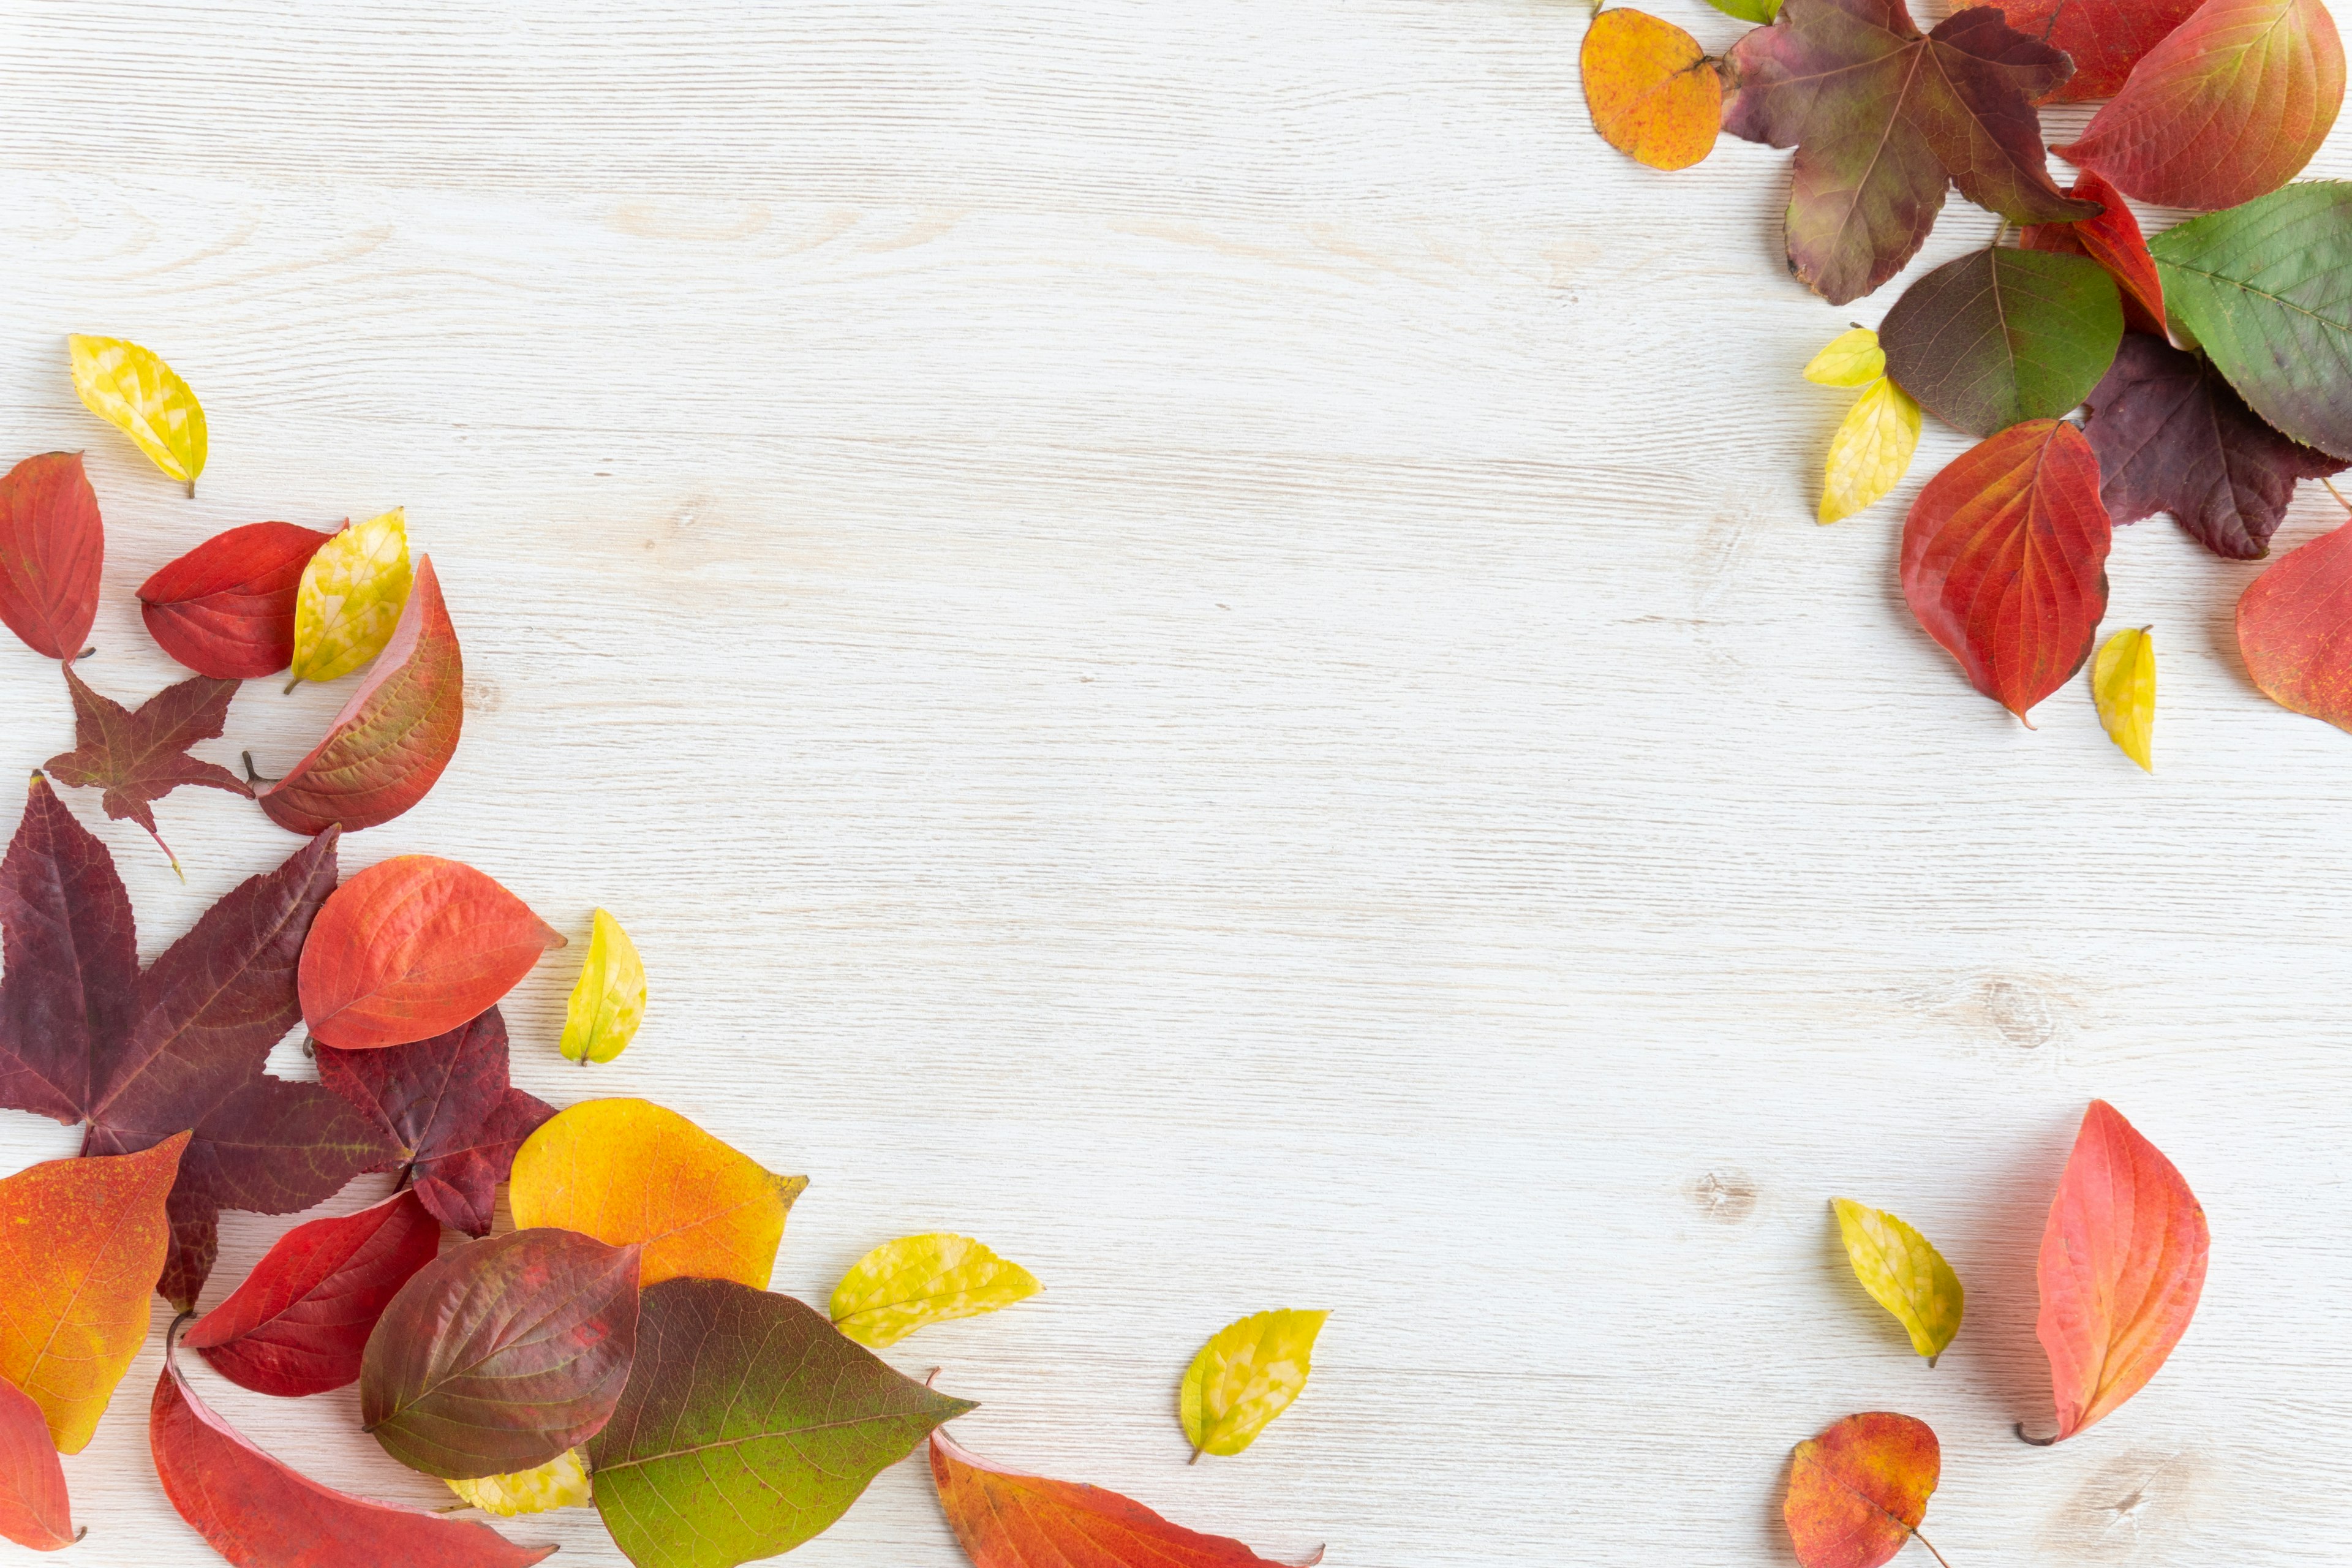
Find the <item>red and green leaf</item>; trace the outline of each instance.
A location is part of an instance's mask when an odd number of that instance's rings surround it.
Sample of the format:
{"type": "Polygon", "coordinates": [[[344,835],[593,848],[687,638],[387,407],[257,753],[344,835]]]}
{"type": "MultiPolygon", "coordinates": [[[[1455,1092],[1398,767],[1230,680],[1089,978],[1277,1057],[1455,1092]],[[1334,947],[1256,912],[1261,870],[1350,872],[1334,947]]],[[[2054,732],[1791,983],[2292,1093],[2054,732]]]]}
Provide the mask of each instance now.
{"type": "Polygon", "coordinates": [[[2126,327],[2130,331],[2163,336],[2166,318],[2160,275],[2140,227],[2121,194],[2096,173],[2084,170],[2067,193],[2075,198],[2102,204],[2104,212],[2071,224],[2031,224],[2021,230],[2020,244],[2030,249],[2085,257],[2101,266],[2115,281],[2121,295],[2126,327]]]}
{"type": "Polygon", "coordinates": [[[103,531],[97,502],[79,453],[51,453],[23,459],[0,479],[0,618],[34,651],[61,660],[71,660],[81,652],[95,619],[103,555],[103,531]]]}
{"type": "Polygon", "coordinates": [[[2250,676],[2263,694],[2284,707],[2352,731],[2352,521],[2284,554],[2242,595],[2236,613],[2236,637],[2250,676]]]}
{"type": "Polygon", "coordinates": [[[2124,329],[2118,290],[2103,268],[2084,258],[2019,248],[1988,247],[1939,266],[1911,285],[1886,316],[1878,332],[1890,378],[1925,407],[1958,429],[1984,437],[2026,420],[2059,417],[2078,405],[2111,364],[2124,329]]]}
{"type": "Polygon", "coordinates": [[[132,711],[88,686],[68,661],[63,669],[76,717],[76,750],[50,759],[43,767],[58,782],[70,786],[102,788],[102,810],[111,819],[134,821],[152,836],[177,870],[177,858],[158,832],[152,805],[182,785],[212,786],[249,799],[250,786],[225,767],[191,755],[192,745],[220,735],[238,681],[199,676],[165,689],[132,711]]]}
{"type": "Polygon", "coordinates": [[[331,534],[278,521],[231,528],[158,570],[137,591],[147,630],[169,656],[201,675],[229,680],[265,677],[287,668],[292,656],[295,599],[304,565],[331,534]]]}

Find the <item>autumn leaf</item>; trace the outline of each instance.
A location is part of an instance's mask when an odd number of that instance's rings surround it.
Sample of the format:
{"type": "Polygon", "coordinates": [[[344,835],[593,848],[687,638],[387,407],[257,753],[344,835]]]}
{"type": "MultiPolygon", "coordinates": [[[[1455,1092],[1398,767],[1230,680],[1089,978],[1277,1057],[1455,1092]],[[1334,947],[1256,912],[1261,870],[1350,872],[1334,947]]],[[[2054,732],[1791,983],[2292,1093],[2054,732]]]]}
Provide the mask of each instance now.
{"type": "Polygon", "coordinates": [[[1721,123],[1722,83],[1717,68],[1690,34],[1671,23],[1621,6],[1593,17],[1580,48],[1580,80],[1597,131],[1612,145],[1650,167],[1671,172],[1697,163],[1713,149],[1721,123]]]}
{"type": "Polygon", "coordinates": [[[183,379],[152,351],[121,339],[78,335],[68,337],[71,374],[77,394],[90,411],[123,431],[168,477],[184,483],[191,497],[207,458],[207,426],[202,407],[183,379]]]}
{"type": "Polygon", "coordinates": [[[1893,277],[1919,248],[1955,180],[1966,197],[2018,223],[2070,221],[2095,215],[2094,205],[2062,196],[2047,174],[2033,100],[2055,90],[2072,71],[2064,53],[2006,26],[1998,8],[1960,9],[1923,37],[1900,0],[1787,0],[1774,24],[1742,36],[1725,58],[1724,130],[1748,140],[1798,149],[1786,225],[1789,264],[1799,279],[1837,305],[1862,297],[1893,277]]]}
{"type": "MultiPolygon", "coordinates": [[[[1148,1563],[1155,1568],[1287,1568],[1277,1561],[1262,1557],[1239,1541],[1188,1531],[1124,1496],[1093,1485],[1049,1479],[992,1466],[936,1431],[929,1442],[929,1466],[943,1511],[974,1568],[1123,1568],[1148,1563]]],[[[1313,1568],[1324,1556],[1319,1548],[1299,1561],[1297,1568],[1313,1568]]]]}
{"type": "Polygon", "coordinates": [[[1923,627],[1958,660],[1972,684],[2024,720],[2028,710],[2065,682],[2086,659],[2108,596],[2105,567],[2113,532],[2098,496],[2098,465],[2080,430],[2063,420],[2040,420],[2018,426],[1970,448],[1926,485],[1906,520],[1900,572],[1906,600],[1923,627]]]}
{"type": "Polygon", "coordinates": [[[388,1305],[367,1342],[360,1381],[362,1423],[389,1455],[417,1470],[446,1479],[504,1475],[545,1464],[594,1435],[610,1417],[628,1376],[637,1337],[639,1248],[615,1247],[561,1229],[526,1228],[467,1244],[417,1271],[388,1305]]]}
{"type": "Polygon", "coordinates": [[[446,1484],[467,1504],[501,1518],[589,1505],[593,1500],[592,1486],[583,1463],[583,1449],[573,1448],[530,1470],[485,1478],[446,1479],[446,1484]]]}
{"type": "Polygon", "coordinates": [[[857,1343],[877,1350],[894,1344],[917,1330],[936,1323],[992,1312],[1034,1295],[1041,1287],[1033,1275],[971,1238],[946,1232],[900,1237],[871,1250],[847,1270],[832,1296],[828,1313],[835,1328],[857,1343]]]}
{"type": "Polygon", "coordinates": [[[2097,202],[2105,209],[2097,216],[2069,224],[2030,224],[2020,231],[2020,243],[2026,249],[2084,257],[2101,267],[2117,285],[2127,331],[2163,335],[2166,317],[2159,273],[2136,218],[2119,192],[2095,172],[2083,171],[2067,193],[2077,199],[2097,202]]]}
{"type": "Polygon", "coordinates": [[[428,793],[456,752],[463,723],[463,658],[428,556],[418,562],[414,585],[390,642],[319,745],[257,797],[271,818],[294,832],[315,834],[333,824],[352,832],[385,823],[407,811],[428,793]]]}
{"type": "Polygon", "coordinates": [[[1870,506],[1889,493],[1906,473],[1922,429],[1920,405],[1889,377],[1876,379],[1849,410],[1832,438],[1825,464],[1823,490],[1817,518],[1823,524],[1838,521],[1870,506]]]}
{"type": "Polygon", "coordinates": [[[1857,1279],[1875,1301],[1902,1324],[1916,1352],[1933,1365],[1958,1331],[1963,1315],[1964,1292],[1958,1277],[1941,1255],[1917,1230],[1890,1213],[1842,1197],[1832,1199],[1843,1244],[1857,1279]]]}
{"type": "Polygon", "coordinates": [[[0,618],[29,647],[48,658],[69,661],[82,651],[95,619],[103,555],[103,531],[100,513],[79,453],[53,453],[25,458],[0,478],[0,618]]]}
{"type": "Polygon", "coordinates": [[[102,808],[109,818],[133,821],[147,831],[179,871],[176,856],[160,836],[151,805],[182,785],[213,786],[249,799],[252,790],[226,768],[192,756],[190,746],[220,736],[237,682],[198,676],[163,689],[132,711],[89,687],[68,662],[63,672],[76,716],[76,750],[49,759],[43,769],[64,785],[103,788],[102,808]]]}
{"type": "Polygon", "coordinates": [[[526,1138],[553,1114],[552,1107],[509,1083],[509,1039],[501,1013],[494,1006],[453,1031],[421,1041],[362,1051],[314,1046],[320,1081],[373,1121],[399,1151],[395,1158],[424,1206],[442,1223],[477,1237],[488,1234],[492,1223],[496,1186],[507,1179],[516,1152],[526,1138]]]}
{"type": "Polygon", "coordinates": [[[1834,338],[1807,363],[1802,373],[1805,379],[1817,384],[1836,387],[1867,387],[1885,374],[1885,356],[1874,330],[1854,327],[1834,338]]]}
{"type": "Polygon", "coordinates": [[[1783,1513],[1801,1568],[1879,1568],[1914,1537],[1928,1544],[1916,1531],[1940,1473],[1940,1448],[1933,1431],[1924,1423],[1906,1415],[1875,1411],[1849,1416],[1794,1449],[1783,1513]]]}
{"type": "Polygon", "coordinates": [[[2099,649],[2094,663],[2093,682],[2095,700],[2103,727],[2119,748],[2146,772],[2152,773],[2152,727],[2156,697],[2156,661],[2150,628],[2126,629],[2112,635],[2099,649]]]}
{"type": "Polygon", "coordinates": [[[412,577],[403,508],[337,531],[310,557],[300,576],[296,602],[294,643],[288,691],[301,680],[327,681],[352,672],[373,658],[391,639],[410,592],[412,577]]]}
{"type": "Polygon", "coordinates": [[[1213,1336],[1193,1359],[1180,1386],[1180,1416],[1195,1463],[1203,1452],[1226,1458],[1243,1452],[1302,1392],[1311,1370],[1311,1352],[1329,1312],[1322,1310],[1271,1310],[1239,1319],[1213,1336]]]}
{"type": "Polygon", "coordinates": [[[533,1549],[516,1546],[486,1525],[362,1499],[318,1484],[271,1458],[225,1424],[184,1382],[167,1340],[165,1361],[151,1409],[150,1443],[157,1474],[177,1513],[236,1568],[526,1568],[556,1552],[553,1545],[533,1549]]]}
{"type": "Polygon", "coordinates": [[[591,941],[583,970],[570,995],[560,1049],[567,1059],[583,1064],[611,1062],[629,1045],[641,1023],[647,998],[646,974],[635,944],[618,921],[601,908],[594,910],[591,941]]]}
{"type": "Polygon", "coordinates": [[[145,1152],[110,1159],[72,1159],[41,1163],[0,1182],[0,1377],[38,1405],[58,1451],[77,1454],[88,1444],[111,1394],[142,1344],[150,1319],[149,1298],[163,1264],[168,1235],[165,1201],[190,1140],[184,1131],[145,1152]]]}
{"type": "Polygon", "coordinates": [[[325,901],[300,955],[299,993],[303,1020],[318,1041],[347,1051],[400,1045],[446,1033],[488,1009],[529,972],[543,951],[564,946],[566,941],[494,879],[459,861],[410,854],[381,862],[349,879],[325,901]]]}
{"type": "MultiPolygon", "coordinates": [[[[69,1546],[81,1538],[71,1523],[69,1500],[61,1466],[39,1405],[13,1384],[0,1381],[0,1536],[35,1551],[48,1552],[69,1546]]],[[[143,1309],[147,1292],[138,1293],[143,1309]]]]}
{"type": "Polygon", "coordinates": [[[409,1278],[437,1257],[440,1227],[412,1192],[403,1192],[356,1214],[309,1222],[286,1232],[226,1300],[189,1327],[182,1341],[234,1384],[267,1394],[296,1398],[343,1387],[358,1380],[365,1342],[386,1305],[409,1278]]]}
{"type": "Polygon", "coordinates": [[[1707,0],[1714,8],[1737,19],[1760,25],[1769,23],[1775,19],[1780,8],[1781,0],[1707,0]]]}
{"type": "Polygon", "coordinates": [[[2071,163],[2101,174],[2131,197],[2160,205],[2201,209],[2229,207],[2274,191],[2305,168],[2333,126],[2345,92],[2346,61],[2340,39],[2324,0],[2207,0],[2189,18],[2149,48],[2113,99],[2097,112],[2077,142],[2052,149],[2071,163]]]}
{"type": "Polygon", "coordinates": [[[1889,374],[1926,408],[1958,428],[1984,438],[2024,421],[2057,417],[2078,406],[2111,364],[2123,332],[2118,289],[2101,267],[2083,258],[2028,249],[1993,247],[1970,253],[1932,270],[1911,286],[1887,314],[1880,330],[1889,374]]]}
{"type": "Polygon", "coordinates": [[[643,1244],[642,1282],[646,1286],[680,1276],[731,1279],[759,1289],[768,1284],[790,1206],[807,1184],[806,1176],[777,1177],[677,1113],[638,1098],[585,1101],[561,1111],[530,1135],[514,1159],[509,1189],[509,1205],[518,1226],[558,1226],[595,1237],[610,1245],[643,1244]]]}
{"type": "Polygon", "coordinates": [[[819,1313],[795,1300],[720,1279],[675,1279],[646,1288],[641,1299],[636,1360],[614,1417],[588,1445],[596,1506],[617,1546],[642,1568],[722,1568],[789,1551],[826,1529],[858,1498],[874,1475],[903,1456],[938,1425],[975,1406],[908,1380],[835,1331],[819,1313]]]}
{"type": "Polygon", "coordinates": [[[2056,100],[2072,101],[2111,98],[2121,89],[2139,58],[2196,11],[2201,0],[1970,0],[1978,4],[1997,4],[2011,27],[2064,50],[2074,61],[2075,72],[2053,96],[2056,100]]]}
{"type": "Polygon", "coordinates": [[[2148,1382],[2186,1331],[2197,1304],[2207,1271],[2209,1236],[2205,1214],[2173,1164],[2105,1101],[2094,1100],[2086,1113],[2052,1205],[2041,1247],[2037,1273],[2042,1303],[2036,1332],[2050,1360],[2059,1426],[2048,1444],[2074,1436],[2113,1412],[2148,1382]]]}
{"type": "Polygon", "coordinates": [[[2263,694],[2285,708],[2352,731],[2352,523],[2347,523],[2285,554],[2251,584],[2240,597],[2236,616],[2236,637],[2250,677],[2263,694]]]}
{"type": "Polygon", "coordinates": [[[270,521],[227,530],[155,572],[139,589],[142,617],[151,635],[170,657],[201,675],[231,680],[269,676],[286,668],[292,658],[296,592],[306,563],[332,535],[289,523],[270,521]]]}

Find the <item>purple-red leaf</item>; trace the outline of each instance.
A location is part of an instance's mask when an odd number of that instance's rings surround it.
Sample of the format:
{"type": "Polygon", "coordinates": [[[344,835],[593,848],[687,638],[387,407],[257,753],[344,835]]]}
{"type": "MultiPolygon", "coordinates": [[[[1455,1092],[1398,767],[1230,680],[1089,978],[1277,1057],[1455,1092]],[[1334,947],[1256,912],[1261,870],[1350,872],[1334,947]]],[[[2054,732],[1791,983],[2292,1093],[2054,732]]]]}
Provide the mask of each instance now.
{"type": "Polygon", "coordinates": [[[2160,275],[2138,224],[2120,193],[2098,174],[2085,169],[2067,192],[2073,197],[2102,204],[2103,213],[2071,224],[2030,224],[2020,232],[2020,245],[2025,248],[2083,256],[2097,263],[2115,279],[2121,296],[2126,327],[2131,331],[2164,336],[2166,317],[2160,275]]]}
{"type": "Polygon", "coordinates": [[[221,679],[253,679],[275,674],[289,666],[293,648],[295,600],[303,567],[331,534],[285,522],[268,521],[236,527],[217,535],[154,573],[138,591],[146,628],[168,655],[200,674],[221,679]]]}
{"type": "Polygon", "coordinates": [[[12,1384],[0,1379],[0,1536],[40,1552],[59,1550],[80,1539],[71,1524],[69,1500],[57,1451],[40,1405],[12,1384]]]}
{"type": "Polygon", "coordinates": [[[69,661],[82,650],[95,617],[103,553],[103,534],[98,506],[79,453],[51,453],[25,459],[0,478],[0,619],[33,649],[50,658],[69,661]]]}
{"type": "Polygon", "coordinates": [[[2068,52],[2076,72],[2053,96],[2069,101],[2111,98],[2121,89],[2139,58],[2196,11],[2200,0],[1967,0],[1972,4],[1997,4],[2011,26],[2068,52]]]}
{"type": "Polygon", "coordinates": [[[198,742],[219,737],[238,681],[199,676],[165,689],[132,711],[88,686],[68,661],[63,670],[76,715],[76,750],[50,759],[44,769],[64,785],[103,788],[102,807],[109,818],[132,820],[147,831],[177,869],[177,858],[159,833],[151,805],[182,785],[213,787],[250,798],[251,787],[225,767],[194,757],[188,749],[198,742]]]}

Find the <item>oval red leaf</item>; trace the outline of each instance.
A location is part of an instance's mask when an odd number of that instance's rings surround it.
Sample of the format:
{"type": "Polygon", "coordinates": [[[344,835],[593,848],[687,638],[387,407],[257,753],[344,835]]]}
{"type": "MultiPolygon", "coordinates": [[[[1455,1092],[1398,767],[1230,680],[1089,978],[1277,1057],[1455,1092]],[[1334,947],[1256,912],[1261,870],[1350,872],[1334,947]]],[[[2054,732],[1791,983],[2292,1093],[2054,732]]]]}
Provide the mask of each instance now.
{"type": "Polygon", "coordinates": [[[2251,584],[2240,598],[2236,616],[2237,637],[2249,674],[2262,693],[2284,707],[2352,731],[2352,521],[2286,553],[2251,584]]]}
{"type": "Polygon", "coordinates": [[[2112,527],[2100,499],[2099,466],[2081,431],[2066,421],[2044,418],[2005,430],[1963,453],[1926,486],[1906,519],[1900,568],[1905,598],[1923,627],[1959,660],[1972,685],[2021,716],[2068,679],[2087,658],[2108,596],[2104,563],[2112,543],[2112,527]]]}
{"type": "Polygon", "coordinates": [[[1872,1412],[1848,1416],[1793,1450],[1783,1514],[1801,1568],[1877,1568],[1893,1558],[1916,1531],[1940,1474],[1940,1447],[1935,1434],[1924,1422],[1895,1413],[1872,1412]]]}
{"type": "Polygon", "coordinates": [[[299,984],[303,1019],[316,1039],[340,1049],[368,1049],[418,1041],[454,1029],[488,1009],[528,973],[541,953],[566,942],[496,880],[461,863],[432,856],[397,856],[353,877],[330,896],[309,933],[299,966],[299,984]]]}
{"type": "Polygon", "coordinates": [[[215,536],[154,573],[137,592],[147,629],[167,654],[195,672],[220,679],[266,677],[289,668],[293,649],[295,602],[302,568],[331,534],[278,521],[236,527],[215,536]]]}
{"type": "Polygon", "coordinates": [[[77,657],[85,645],[95,616],[103,554],[103,532],[97,502],[79,453],[50,453],[23,459],[0,479],[0,618],[37,652],[65,661],[77,657]]]}
{"type": "Polygon", "coordinates": [[[0,1379],[0,1536],[37,1552],[57,1551],[79,1540],[71,1523],[69,1501],[63,1474],[46,1419],[38,1404],[11,1383],[0,1379]]]}

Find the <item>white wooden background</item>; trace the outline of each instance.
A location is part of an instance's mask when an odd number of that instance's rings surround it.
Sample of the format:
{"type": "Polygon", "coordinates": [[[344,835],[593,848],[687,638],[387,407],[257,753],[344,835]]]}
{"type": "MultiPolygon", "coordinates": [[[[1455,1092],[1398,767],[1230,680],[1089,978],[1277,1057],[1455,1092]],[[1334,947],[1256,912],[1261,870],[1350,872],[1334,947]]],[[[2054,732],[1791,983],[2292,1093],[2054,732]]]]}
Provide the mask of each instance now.
{"type": "MultiPolygon", "coordinates": [[[[1849,1411],[1895,1407],[1931,1420],[1947,1453],[1928,1531],[1953,1563],[2289,1564],[2337,1557],[2351,1521],[2351,961],[2352,738],[2263,701],[2234,652],[2232,604],[2260,568],[2214,560],[2166,521],[2123,531],[2112,566],[2116,624],[2155,624],[2163,682],[2152,780],[2105,741],[2080,680],[2019,727],[1911,624],[1894,575],[1901,510],[1962,440],[1934,428],[1896,499],[1832,530],[1811,521],[1821,455],[1849,396],[1797,379],[1813,349],[1900,291],[1832,310],[1787,279],[1779,251],[1788,155],[1731,141],[1685,174],[1643,172],[1593,135],[1576,79],[1585,7],[1564,0],[583,0],[561,7],[446,0],[0,0],[0,458],[86,447],[110,538],[92,680],[128,700],[172,679],[131,597],[150,570],[217,529],[270,517],[320,526],[401,503],[439,567],[467,652],[469,721],[456,763],[422,807],[348,844],[345,866],[428,849],[488,869],[575,939],[603,902],[636,933],[655,989],[645,1033],[622,1063],[583,1074],[553,1049],[578,951],[551,958],[514,998],[517,1079],[550,1100],[647,1094],[812,1187],[793,1212],[775,1283],[816,1300],[867,1247],[922,1228],[970,1230],[1043,1277],[1036,1302],[908,1340],[893,1359],[984,1404],[958,1433],[996,1460],[1118,1487],[1181,1521],[1343,1567],[1789,1563],[1777,1516],[1788,1447],[1849,1411]],[[2152,1388],[2083,1440],[2036,1452],[2008,1435],[2050,1412],[2031,1272],[2042,1212],[2084,1102],[2107,1096],[2179,1162],[2212,1216],[2213,1266],[2197,1325],[2152,1388]],[[1174,1388],[1199,1340],[1233,1316],[1276,1304],[1334,1309],[1307,1395],[1248,1456],[1186,1469],[1174,1388]],[[207,403],[214,458],[193,502],[77,405],[64,366],[73,331],[128,335],[167,354],[207,403]],[[1967,1327],[1929,1372],[1835,1255],[1832,1194],[1893,1206],[1942,1244],[1971,1290],[1967,1327]]],[[[105,824],[153,951],[294,842],[242,801],[192,790],[161,806],[187,887],[130,825],[105,824]]],[[[69,1478],[89,1564],[213,1562],[161,1496],[145,1453],[152,1342],[69,1478]]],[[[352,1392],[285,1404],[204,1373],[202,1386],[254,1438],[336,1485],[426,1504],[437,1497],[356,1432],[352,1392]]],[[[800,1554],[810,1568],[942,1568],[961,1559],[914,1463],[800,1554]]],[[[290,763],[345,695],[252,683],[211,756],[290,763]]],[[[70,743],[55,667],[0,646],[0,734],[17,770],[70,743]]],[[[620,1563],[590,1514],[514,1523],[579,1565],[620,1563]]],[[[289,1223],[234,1215],[209,1303],[289,1223]]],[[[6,1168],[70,1150],[67,1129],[0,1116],[6,1168]]],[[[1985,242],[1995,220],[1955,201],[1925,260],[1985,242]]],[[[1693,0],[1652,1],[1718,48],[1741,28],[1693,0]]],[[[2331,526],[2335,503],[2306,486],[2281,542],[2331,526]]],[[[2352,176],[2352,130],[2313,172],[2352,176]]]]}

